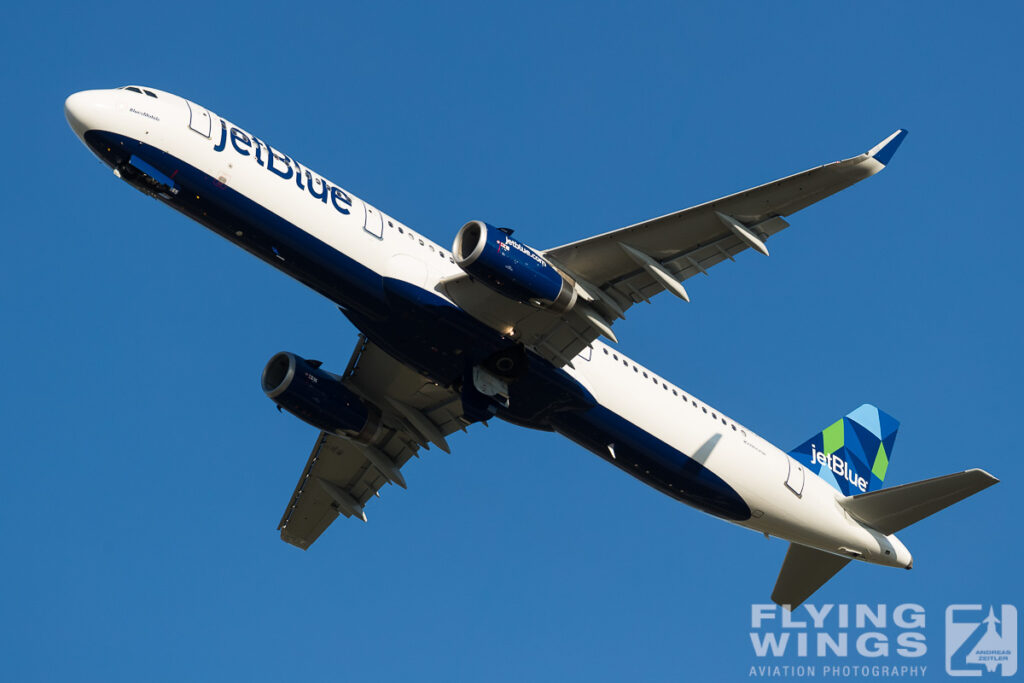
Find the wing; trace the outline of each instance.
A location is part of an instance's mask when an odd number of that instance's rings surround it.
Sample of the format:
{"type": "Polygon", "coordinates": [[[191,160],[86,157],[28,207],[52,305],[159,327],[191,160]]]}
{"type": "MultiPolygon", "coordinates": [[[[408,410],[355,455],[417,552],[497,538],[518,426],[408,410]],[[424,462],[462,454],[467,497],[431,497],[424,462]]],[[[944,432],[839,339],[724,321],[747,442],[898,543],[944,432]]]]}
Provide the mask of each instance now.
{"type": "Polygon", "coordinates": [[[790,224],[783,218],[883,170],[908,132],[900,129],[864,154],[825,165],[690,208],[542,252],[549,261],[577,282],[579,297],[584,303],[568,313],[559,315],[504,299],[467,277],[454,278],[443,285],[452,300],[498,330],[513,329],[522,342],[558,365],[565,364],[601,334],[616,341],[610,325],[635,303],[648,300],[665,289],[688,301],[689,295],[680,283],[699,273],[707,275],[710,268],[751,248],[767,256],[766,240],[790,224]]]}
{"type": "Polygon", "coordinates": [[[401,468],[423,447],[431,443],[448,452],[445,436],[470,424],[463,414],[460,396],[451,389],[440,387],[398,361],[360,334],[360,340],[344,375],[345,384],[381,409],[383,426],[380,435],[371,447],[323,431],[319,435],[278,527],[283,540],[302,549],[307,549],[340,514],[366,520],[364,506],[388,482],[405,488],[406,484],[401,468]]]}

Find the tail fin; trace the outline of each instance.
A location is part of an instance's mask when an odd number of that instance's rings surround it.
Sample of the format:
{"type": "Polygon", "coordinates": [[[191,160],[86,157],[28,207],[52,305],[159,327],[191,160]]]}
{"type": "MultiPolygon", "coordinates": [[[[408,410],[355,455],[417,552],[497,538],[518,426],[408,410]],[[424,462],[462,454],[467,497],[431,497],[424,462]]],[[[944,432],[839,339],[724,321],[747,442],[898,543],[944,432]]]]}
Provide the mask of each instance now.
{"type": "Polygon", "coordinates": [[[864,404],[789,452],[792,457],[847,496],[863,493],[881,488],[890,461],[899,423],[892,417],[869,404],[864,404]]]}
{"type": "MultiPolygon", "coordinates": [[[[986,471],[976,469],[895,486],[843,499],[840,503],[848,512],[862,522],[889,535],[969,497],[999,481],[986,471]]],[[[849,558],[791,543],[771,595],[772,601],[788,609],[794,609],[821,587],[849,562],[849,558]]]]}
{"type": "Polygon", "coordinates": [[[921,520],[998,482],[997,478],[981,469],[972,469],[966,471],[929,479],[858,495],[841,500],[841,504],[853,517],[887,535],[894,533],[921,520]]]}
{"type": "MultiPolygon", "coordinates": [[[[998,482],[997,478],[979,468],[848,497],[839,502],[856,519],[887,535],[892,534],[925,518],[998,482]]],[[[771,597],[774,602],[791,610],[795,608],[821,587],[849,562],[850,558],[835,555],[791,542],[771,597]]]]}

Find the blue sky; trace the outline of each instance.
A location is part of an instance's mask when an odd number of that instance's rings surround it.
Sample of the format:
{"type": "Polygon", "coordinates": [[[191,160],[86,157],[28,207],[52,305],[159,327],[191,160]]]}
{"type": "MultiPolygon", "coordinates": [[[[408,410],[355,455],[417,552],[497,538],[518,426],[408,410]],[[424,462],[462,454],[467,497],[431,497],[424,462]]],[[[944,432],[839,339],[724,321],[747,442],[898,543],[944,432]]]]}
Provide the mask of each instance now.
{"type": "Polygon", "coordinates": [[[340,520],[305,554],[277,540],[276,525],[316,433],[273,407],[259,389],[259,372],[272,354],[286,348],[342,369],[357,333],[330,303],[179,215],[117,181],[74,137],[63,118],[62,99],[76,90],[142,83],[181,94],[244,126],[327,177],[445,245],[468,218],[512,226],[523,241],[542,249],[662,214],[865,150],[900,126],[912,132],[886,172],[794,216],[767,259],[749,253],[688,284],[692,304],[660,298],[616,326],[622,350],[786,449],[868,400],[902,421],[887,485],[983,466],[1003,483],[900,534],[916,557],[913,572],[851,565],[814,598],[815,602],[919,603],[928,609],[928,673],[942,672],[942,610],[954,601],[1021,605],[1019,525],[1011,517],[1023,468],[1013,435],[1020,429],[1022,251],[1019,5],[859,3],[846,9],[812,3],[588,4],[309,5],[120,5],[11,8],[0,29],[7,72],[4,265],[0,272],[0,304],[4,313],[0,525],[7,550],[1,568],[0,669],[9,680],[293,680],[300,676],[374,680],[618,680],[741,679],[756,662],[749,639],[751,604],[767,602],[787,545],[725,524],[662,496],[559,437],[495,423],[452,438],[452,455],[431,451],[406,469],[409,491],[389,488],[367,507],[369,524],[340,520]]]}

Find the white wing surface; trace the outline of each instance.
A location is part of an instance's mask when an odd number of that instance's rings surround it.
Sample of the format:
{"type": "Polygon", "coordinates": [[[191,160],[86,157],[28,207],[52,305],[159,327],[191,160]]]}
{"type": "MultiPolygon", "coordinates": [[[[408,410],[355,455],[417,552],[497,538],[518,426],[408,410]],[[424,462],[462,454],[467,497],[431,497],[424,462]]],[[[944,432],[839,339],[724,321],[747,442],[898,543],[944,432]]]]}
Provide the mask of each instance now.
{"type": "Polygon", "coordinates": [[[556,365],[565,365],[600,334],[615,340],[611,327],[635,303],[647,300],[666,289],[682,299],[690,300],[682,282],[750,249],[768,255],[767,238],[788,227],[787,216],[881,171],[888,163],[908,131],[898,130],[866,153],[818,167],[674,213],[544,251],[543,256],[579,284],[578,291],[584,305],[561,315],[506,299],[465,275],[443,282],[442,287],[454,301],[475,316],[500,331],[514,330],[514,336],[556,365]]]}
{"type": "Polygon", "coordinates": [[[306,550],[339,515],[366,519],[364,508],[370,499],[386,484],[391,483],[404,488],[407,483],[400,469],[422,448],[429,448],[430,442],[448,452],[445,436],[470,424],[463,416],[460,396],[453,391],[439,386],[398,361],[362,336],[344,375],[345,384],[382,410],[383,434],[372,447],[322,431],[318,437],[278,527],[282,540],[306,550]]]}

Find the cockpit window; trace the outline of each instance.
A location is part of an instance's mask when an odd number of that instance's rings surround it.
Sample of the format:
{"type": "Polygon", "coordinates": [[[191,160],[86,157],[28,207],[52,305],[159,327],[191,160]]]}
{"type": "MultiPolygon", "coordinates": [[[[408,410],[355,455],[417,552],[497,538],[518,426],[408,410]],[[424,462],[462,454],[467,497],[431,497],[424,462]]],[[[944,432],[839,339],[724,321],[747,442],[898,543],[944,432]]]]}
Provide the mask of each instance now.
{"type": "Polygon", "coordinates": [[[119,89],[131,91],[140,94],[144,94],[150,97],[155,98],[159,98],[153,91],[135,86],[124,86],[119,89]]]}

